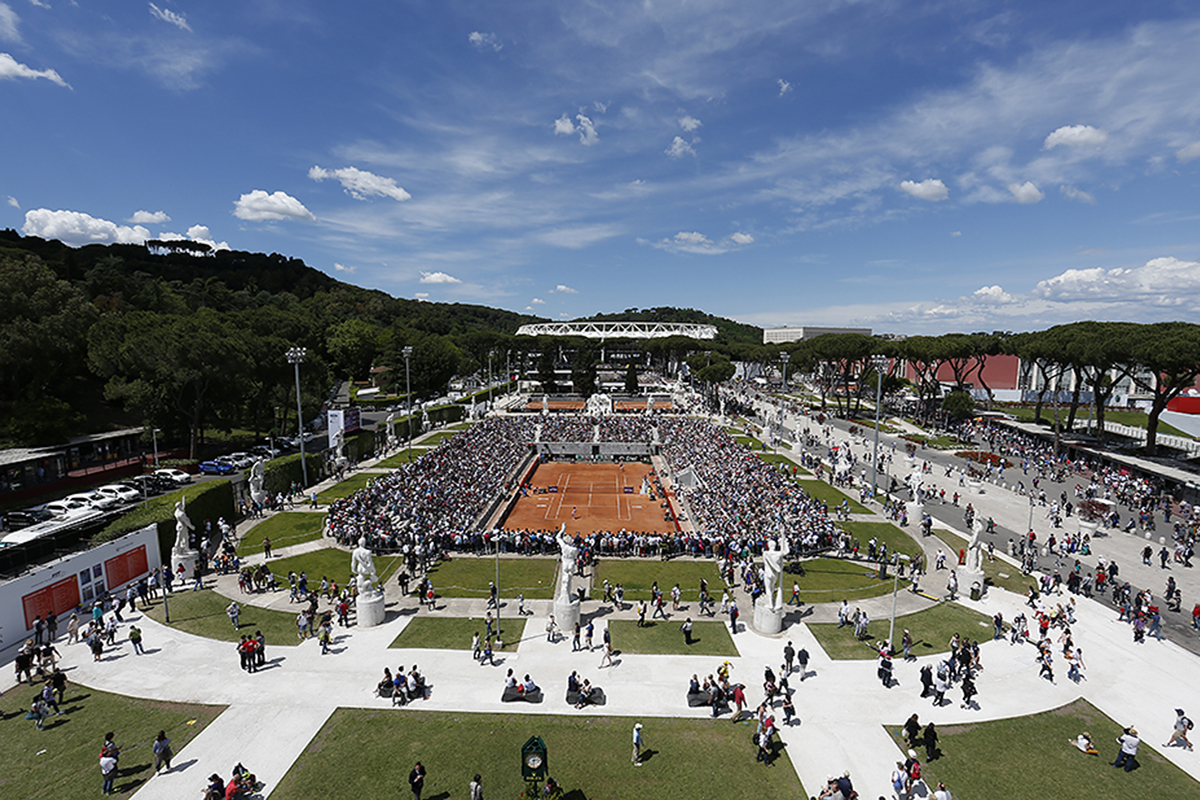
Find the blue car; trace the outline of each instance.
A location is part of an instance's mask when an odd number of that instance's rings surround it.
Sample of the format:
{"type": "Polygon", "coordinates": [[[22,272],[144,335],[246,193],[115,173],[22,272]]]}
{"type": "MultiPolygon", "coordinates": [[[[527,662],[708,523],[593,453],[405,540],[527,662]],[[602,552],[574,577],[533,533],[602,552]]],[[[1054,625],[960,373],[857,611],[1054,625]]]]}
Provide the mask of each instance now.
{"type": "Polygon", "coordinates": [[[203,474],[220,475],[227,475],[233,473],[236,469],[234,465],[224,461],[215,460],[200,463],[198,467],[199,472],[203,474]]]}

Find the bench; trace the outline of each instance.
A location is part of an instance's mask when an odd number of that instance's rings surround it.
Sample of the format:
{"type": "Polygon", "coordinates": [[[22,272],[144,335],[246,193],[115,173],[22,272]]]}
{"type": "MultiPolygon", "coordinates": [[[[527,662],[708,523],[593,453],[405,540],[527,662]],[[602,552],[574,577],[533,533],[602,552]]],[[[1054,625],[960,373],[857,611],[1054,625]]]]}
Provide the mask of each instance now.
{"type": "Polygon", "coordinates": [[[532,703],[538,703],[542,702],[542,692],[540,686],[534,692],[524,692],[520,691],[515,687],[506,687],[501,698],[501,702],[509,702],[522,701],[532,703]]]}
{"type": "MultiPolygon", "coordinates": [[[[606,697],[601,687],[593,686],[590,690],[587,697],[585,705],[605,705],[606,701],[606,697]]],[[[580,695],[580,691],[568,691],[566,694],[566,702],[574,707],[579,701],[580,695]]]]}

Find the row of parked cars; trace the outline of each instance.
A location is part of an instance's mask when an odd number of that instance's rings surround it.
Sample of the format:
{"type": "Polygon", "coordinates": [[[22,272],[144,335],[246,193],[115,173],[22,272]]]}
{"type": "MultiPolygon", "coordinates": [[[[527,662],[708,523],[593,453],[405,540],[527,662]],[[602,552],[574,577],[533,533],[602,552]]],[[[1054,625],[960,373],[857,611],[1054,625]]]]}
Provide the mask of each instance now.
{"type": "Polygon", "coordinates": [[[192,476],[182,470],[169,468],[157,470],[153,473],[131,477],[122,481],[81,492],[29,509],[9,512],[0,519],[0,529],[11,532],[48,522],[76,522],[98,517],[107,512],[142,501],[146,497],[174,490],[192,481],[192,476]]]}
{"type": "Polygon", "coordinates": [[[281,451],[264,445],[251,448],[250,452],[236,452],[207,461],[201,462],[198,467],[200,473],[212,475],[227,475],[248,469],[261,459],[269,460],[278,456],[281,451]]]}

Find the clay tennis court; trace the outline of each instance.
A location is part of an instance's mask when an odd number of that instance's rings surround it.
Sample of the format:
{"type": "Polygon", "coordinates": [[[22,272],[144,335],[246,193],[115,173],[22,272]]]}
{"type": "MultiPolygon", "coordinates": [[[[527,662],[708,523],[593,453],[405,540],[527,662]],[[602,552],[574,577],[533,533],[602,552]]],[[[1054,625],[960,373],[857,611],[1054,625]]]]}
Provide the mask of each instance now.
{"type": "Polygon", "coordinates": [[[542,462],[529,479],[530,493],[518,498],[503,527],[508,530],[545,530],[566,524],[566,532],[587,534],[601,530],[626,530],[643,532],[674,533],[678,530],[674,521],[663,520],[662,497],[652,500],[640,493],[642,480],[651,470],[650,465],[638,463],[612,464],[580,464],[565,462],[542,462]],[[539,493],[539,489],[557,486],[557,492],[539,493]],[[632,493],[625,493],[624,487],[632,487],[632,493]]]}

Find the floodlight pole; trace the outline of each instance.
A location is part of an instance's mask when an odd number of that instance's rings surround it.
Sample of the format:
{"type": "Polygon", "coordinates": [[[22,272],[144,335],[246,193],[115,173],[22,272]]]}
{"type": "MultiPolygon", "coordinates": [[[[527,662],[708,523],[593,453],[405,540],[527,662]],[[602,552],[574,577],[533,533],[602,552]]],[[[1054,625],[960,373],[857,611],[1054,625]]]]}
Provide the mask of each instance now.
{"type": "Polygon", "coordinates": [[[159,465],[159,459],[157,443],[157,434],[160,430],[156,428],[152,428],[152,432],[154,456],[154,465],[157,469],[159,465]]]}
{"type": "Polygon", "coordinates": [[[875,409],[875,425],[871,496],[873,500],[876,496],[878,477],[879,439],[881,401],[882,371],[886,367],[887,359],[882,356],[876,356],[871,359],[871,363],[877,374],[877,389],[875,409]]]}
{"type": "MultiPolygon", "coordinates": [[[[894,652],[894,632],[896,612],[898,587],[898,570],[894,570],[893,606],[892,609],[888,643],[889,645],[889,652],[894,652]]],[[[904,554],[898,554],[898,565],[900,561],[911,561],[910,557],[904,554]]]]}
{"type": "Polygon", "coordinates": [[[410,374],[410,361],[413,351],[413,346],[405,346],[402,351],[405,360],[406,370],[406,400],[408,409],[407,413],[408,419],[408,442],[407,446],[408,458],[408,464],[412,461],[411,455],[412,447],[412,404],[410,374]]]}
{"type": "Polygon", "coordinates": [[[492,364],[494,351],[489,349],[488,356],[488,390],[489,412],[492,406],[493,396],[493,379],[492,364]]]}
{"type": "Polygon", "coordinates": [[[303,481],[306,489],[308,486],[307,464],[306,460],[300,383],[299,366],[304,360],[306,355],[306,347],[291,347],[286,352],[286,359],[294,366],[298,415],[298,429],[303,481]]]}
{"type": "Polygon", "coordinates": [[[786,374],[787,366],[790,360],[790,354],[787,352],[781,352],[779,357],[782,365],[782,382],[780,403],[779,410],[779,423],[778,438],[782,437],[784,421],[784,404],[786,400],[786,389],[787,385],[786,374]]]}

